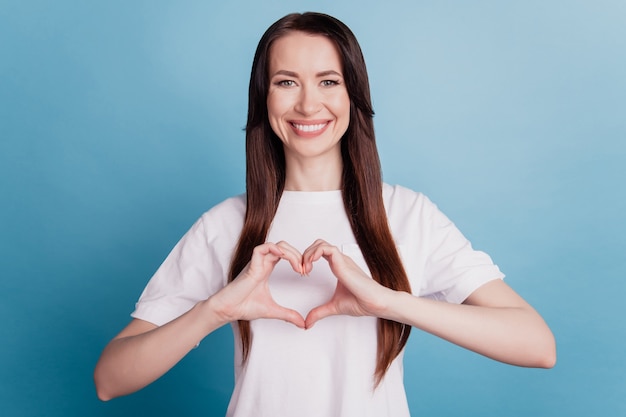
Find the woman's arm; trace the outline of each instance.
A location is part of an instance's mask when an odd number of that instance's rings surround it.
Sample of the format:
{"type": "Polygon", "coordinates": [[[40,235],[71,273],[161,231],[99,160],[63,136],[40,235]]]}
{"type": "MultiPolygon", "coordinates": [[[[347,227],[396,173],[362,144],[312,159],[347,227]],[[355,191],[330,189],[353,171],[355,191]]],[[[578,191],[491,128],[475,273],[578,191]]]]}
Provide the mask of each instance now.
{"type": "Polygon", "coordinates": [[[250,262],[236,279],[209,298],[196,304],[191,310],[172,321],[160,327],[146,321],[135,319],[106,346],[96,366],[94,376],[98,397],[103,400],[107,400],[134,392],[153,382],[170,369],[179,361],[208,334],[227,323],[238,320],[251,320],[259,318],[271,318],[284,320],[304,329],[304,320],[297,311],[279,306],[272,298],[269,289],[268,278],[276,263],[283,259],[288,260],[296,272],[302,273],[301,255],[293,248],[284,242],[276,243],[266,243],[255,248],[250,262]]]}
{"type": "Polygon", "coordinates": [[[345,314],[357,316],[368,315],[405,323],[493,359],[520,366],[551,368],[556,362],[555,341],[551,331],[537,312],[506,284],[500,280],[490,281],[476,290],[460,305],[418,297],[408,293],[395,291],[380,285],[365,274],[354,262],[335,247],[323,241],[318,241],[303,253],[303,264],[307,273],[313,268],[313,263],[323,257],[327,260],[338,281],[335,294],[327,303],[312,310],[306,318],[306,325],[308,329],[319,320],[330,315],[345,314]]]}
{"type": "Polygon", "coordinates": [[[188,312],[174,320],[160,327],[142,320],[134,319],[106,346],[95,368],[94,377],[98,397],[104,401],[137,391],[159,378],[177,363],[207,335],[224,324],[217,314],[211,312],[212,308],[210,300],[198,304],[188,312]]]}
{"type": "Polygon", "coordinates": [[[388,306],[382,314],[388,319],[406,323],[468,349],[499,361],[519,366],[549,368],[554,367],[556,360],[555,340],[551,331],[538,313],[504,282],[498,279],[488,282],[476,290],[461,304],[454,304],[417,297],[407,293],[399,293],[389,294],[388,306]]]}

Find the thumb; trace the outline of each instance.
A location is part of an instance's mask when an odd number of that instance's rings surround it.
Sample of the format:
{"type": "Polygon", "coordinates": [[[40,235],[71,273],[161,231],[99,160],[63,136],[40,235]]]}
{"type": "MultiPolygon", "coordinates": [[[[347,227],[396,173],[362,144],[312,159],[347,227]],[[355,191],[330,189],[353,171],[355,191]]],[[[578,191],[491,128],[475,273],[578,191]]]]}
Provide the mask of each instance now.
{"type": "Polygon", "coordinates": [[[305,321],[305,328],[308,329],[312,328],[315,323],[320,320],[329,316],[336,315],[338,314],[334,306],[330,300],[329,302],[314,308],[308,314],[305,321]]]}
{"type": "Polygon", "coordinates": [[[273,318],[279,319],[291,323],[300,328],[305,329],[305,320],[297,311],[279,306],[278,305],[273,309],[272,314],[273,318]]]}

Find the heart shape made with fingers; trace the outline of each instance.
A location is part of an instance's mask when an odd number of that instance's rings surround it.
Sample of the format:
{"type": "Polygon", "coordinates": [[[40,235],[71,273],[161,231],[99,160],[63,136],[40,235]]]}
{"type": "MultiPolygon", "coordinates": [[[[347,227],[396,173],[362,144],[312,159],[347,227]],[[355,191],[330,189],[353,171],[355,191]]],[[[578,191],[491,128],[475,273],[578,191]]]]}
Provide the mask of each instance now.
{"type": "Polygon", "coordinates": [[[368,314],[363,308],[358,298],[353,291],[364,287],[363,283],[371,284],[372,280],[356,264],[351,258],[344,254],[336,247],[322,240],[317,240],[301,254],[294,248],[285,242],[279,242],[277,245],[283,253],[282,259],[288,263],[277,262],[269,280],[270,293],[275,303],[282,308],[295,311],[305,320],[305,327],[310,328],[316,322],[325,317],[343,314],[355,316],[359,316],[368,314]],[[323,258],[327,260],[324,264],[314,266],[312,265],[323,258]]]}

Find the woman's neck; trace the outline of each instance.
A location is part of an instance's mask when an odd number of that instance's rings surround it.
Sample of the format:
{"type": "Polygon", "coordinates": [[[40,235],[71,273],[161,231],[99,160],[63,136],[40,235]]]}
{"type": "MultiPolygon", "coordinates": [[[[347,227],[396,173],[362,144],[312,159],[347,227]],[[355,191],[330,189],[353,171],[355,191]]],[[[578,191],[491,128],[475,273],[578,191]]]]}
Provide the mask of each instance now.
{"type": "Polygon", "coordinates": [[[286,160],[286,167],[285,190],[292,191],[325,191],[338,190],[342,188],[342,174],[343,166],[340,156],[338,160],[334,159],[330,160],[326,158],[322,160],[313,161],[313,160],[300,161],[286,160]]]}

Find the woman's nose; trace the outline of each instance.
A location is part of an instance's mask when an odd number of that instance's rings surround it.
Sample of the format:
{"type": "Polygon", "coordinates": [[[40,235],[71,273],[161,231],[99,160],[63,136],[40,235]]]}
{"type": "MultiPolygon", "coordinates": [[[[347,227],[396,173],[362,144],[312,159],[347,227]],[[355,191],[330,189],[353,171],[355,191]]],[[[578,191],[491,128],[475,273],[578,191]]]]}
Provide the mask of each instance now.
{"type": "Polygon", "coordinates": [[[301,114],[307,116],[313,115],[317,113],[321,110],[323,106],[320,94],[315,88],[311,87],[303,87],[300,92],[295,108],[296,111],[301,114]]]}

